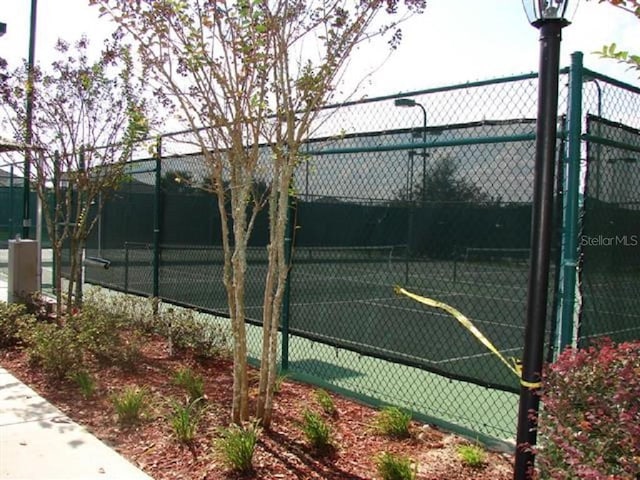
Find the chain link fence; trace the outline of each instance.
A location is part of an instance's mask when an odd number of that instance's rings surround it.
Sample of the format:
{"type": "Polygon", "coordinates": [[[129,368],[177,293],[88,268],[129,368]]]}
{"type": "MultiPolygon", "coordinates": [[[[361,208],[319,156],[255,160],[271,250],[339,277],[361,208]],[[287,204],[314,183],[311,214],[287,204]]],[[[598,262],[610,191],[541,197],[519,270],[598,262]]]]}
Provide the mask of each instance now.
{"type": "Polygon", "coordinates": [[[633,88],[594,72],[586,71],[584,103],[585,124],[583,136],[586,156],[583,199],[581,249],[580,290],[582,294],[582,308],[577,333],[580,344],[585,345],[594,340],[605,337],[618,341],[638,340],[640,335],[640,119],[637,114],[640,109],[640,89],[633,88]]]}
{"type": "MultiPolygon", "coordinates": [[[[447,314],[395,295],[395,285],[458,308],[507,357],[522,358],[531,230],[537,77],[531,74],[364,100],[324,108],[310,139],[302,148],[304,157],[295,174],[291,202],[292,262],[283,329],[282,365],[292,375],[377,405],[389,403],[409,408],[419,416],[471,434],[511,440],[515,433],[519,385],[517,378],[463,326],[447,314]]],[[[564,69],[561,80],[557,178],[547,337],[550,360],[553,356],[557,329],[572,325],[574,338],[582,343],[604,335],[619,339],[638,338],[638,253],[640,176],[637,159],[640,146],[637,118],[639,91],[588,71],[580,78],[564,69]],[[565,238],[570,221],[579,226],[580,267],[577,287],[561,275],[570,263],[565,238]],[[570,82],[580,82],[580,126],[568,125],[570,82]],[[575,219],[566,217],[566,202],[577,193],[581,215],[575,219]],[[566,142],[576,135],[582,143],[577,160],[567,155],[566,142]],[[567,181],[570,164],[580,169],[578,186],[571,190],[567,181]],[[592,243],[598,238],[617,239],[612,249],[592,243]],[[570,302],[570,316],[560,308],[570,302]]],[[[221,316],[229,315],[222,280],[223,257],[217,199],[211,194],[205,161],[182,134],[164,135],[157,156],[130,162],[123,184],[109,197],[88,242],[85,256],[110,260],[110,269],[86,265],[85,281],[134,294],[161,297],[163,301],[221,316]]],[[[252,357],[259,358],[259,340],[268,238],[266,211],[258,216],[248,251],[247,298],[252,357]]],[[[264,145],[258,189],[269,184],[269,147],[264,145]]]]}

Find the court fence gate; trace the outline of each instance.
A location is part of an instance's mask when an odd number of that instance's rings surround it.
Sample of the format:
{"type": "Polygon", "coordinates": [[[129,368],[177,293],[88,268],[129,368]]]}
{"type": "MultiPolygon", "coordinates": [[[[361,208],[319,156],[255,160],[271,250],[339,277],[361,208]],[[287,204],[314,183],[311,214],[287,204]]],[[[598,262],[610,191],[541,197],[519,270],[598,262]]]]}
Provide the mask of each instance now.
{"type": "MultiPolygon", "coordinates": [[[[448,313],[418,304],[393,292],[396,285],[455,307],[464,313],[506,357],[522,356],[532,204],[537,74],[529,74],[387,96],[325,107],[315,135],[303,147],[305,157],[296,173],[291,198],[289,251],[291,267],[282,325],[281,367],[290,375],[376,405],[395,404],[410,410],[418,417],[479,438],[512,440],[515,434],[519,385],[513,374],[448,313]]],[[[573,54],[571,67],[561,70],[553,248],[547,329],[548,360],[569,344],[583,345],[605,336],[618,341],[640,338],[640,97],[639,89],[582,67],[582,53],[573,54]]],[[[154,297],[207,314],[229,316],[221,278],[222,252],[217,201],[206,189],[208,181],[202,153],[187,151],[185,133],[161,135],[155,156],[130,162],[124,184],[112,193],[87,244],[86,256],[109,259],[110,269],[86,267],[86,282],[138,295],[154,297]]],[[[246,298],[253,358],[259,358],[259,331],[268,237],[265,212],[258,218],[249,247],[246,298]]],[[[256,184],[269,185],[268,145],[262,147],[265,166],[256,184]]]]}

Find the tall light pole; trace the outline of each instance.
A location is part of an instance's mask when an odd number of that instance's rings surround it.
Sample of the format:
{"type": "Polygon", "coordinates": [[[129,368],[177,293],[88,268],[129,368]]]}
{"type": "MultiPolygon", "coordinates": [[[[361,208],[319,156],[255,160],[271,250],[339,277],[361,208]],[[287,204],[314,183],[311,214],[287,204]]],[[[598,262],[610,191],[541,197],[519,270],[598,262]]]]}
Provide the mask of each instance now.
{"type": "Polygon", "coordinates": [[[427,156],[426,149],[427,121],[427,115],[426,108],[421,104],[410,98],[398,98],[394,100],[394,105],[398,107],[417,107],[421,109],[423,116],[422,141],[423,141],[422,152],[422,180],[423,184],[422,193],[422,203],[424,203],[425,196],[426,168],[426,160],[427,156]]]}
{"type": "MultiPolygon", "coordinates": [[[[31,0],[30,32],[29,38],[27,94],[26,102],[25,135],[24,139],[26,145],[31,145],[33,137],[33,130],[32,126],[33,122],[34,84],[35,43],[36,39],[37,0],[31,0]]],[[[31,150],[27,149],[25,153],[23,189],[23,219],[22,238],[29,238],[29,233],[31,224],[30,213],[30,179],[31,157],[31,150]]]]}
{"type": "Polygon", "coordinates": [[[557,133],[557,124],[559,61],[562,28],[569,24],[567,17],[569,0],[523,0],[524,7],[531,24],[540,30],[540,51],[534,177],[531,240],[531,252],[528,285],[527,308],[521,380],[514,476],[516,480],[532,479],[535,456],[532,450],[537,440],[537,418],[539,410],[541,379],[544,357],[544,349],[552,227],[555,161],[557,133]]]}

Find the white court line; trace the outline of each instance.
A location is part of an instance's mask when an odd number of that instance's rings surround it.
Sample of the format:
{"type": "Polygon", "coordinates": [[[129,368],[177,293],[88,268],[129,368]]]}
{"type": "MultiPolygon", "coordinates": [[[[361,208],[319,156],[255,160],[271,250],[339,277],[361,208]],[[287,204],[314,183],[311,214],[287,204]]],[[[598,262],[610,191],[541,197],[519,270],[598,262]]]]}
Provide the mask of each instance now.
{"type": "MultiPolygon", "coordinates": [[[[431,363],[438,364],[442,364],[454,362],[467,360],[475,358],[481,358],[493,355],[492,353],[487,351],[488,352],[477,354],[451,358],[435,361],[431,361],[431,363]]],[[[522,347],[513,347],[515,348],[510,348],[499,351],[503,354],[507,352],[514,352],[522,350],[522,347]]]]}

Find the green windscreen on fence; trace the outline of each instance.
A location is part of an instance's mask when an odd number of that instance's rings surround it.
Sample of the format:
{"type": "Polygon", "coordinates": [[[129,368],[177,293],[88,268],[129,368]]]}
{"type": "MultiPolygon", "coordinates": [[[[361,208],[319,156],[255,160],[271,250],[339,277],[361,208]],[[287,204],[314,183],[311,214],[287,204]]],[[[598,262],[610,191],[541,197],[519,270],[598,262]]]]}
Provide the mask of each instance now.
{"type": "MultiPolygon", "coordinates": [[[[294,227],[289,305],[289,332],[334,346],[501,389],[517,391],[518,383],[514,375],[451,316],[394,295],[396,285],[449,304],[463,312],[507,356],[521,357],[527,282],[532,193],[535,120],[506,120],[452,125],[419,131],[411,129],[377,131],[312,140],[302,149],[307,155],[295,175],[291,217],[294,227]]],[[[87,281],[139,294],[152,296],[154,276],[154,215],[159,211],[158,294],[165,301],[223,314],[228,313],[227,298],[222,283],[222,255],[220,221],[216,197],[205,191],[207,179],[201,154],[162,158],[159,190],[155,189],[155,160],[131,163],[126,182],[110,197],[88,244],[87,255],[110,259],[111,269],[86,268],[87,281]]],[[[246,312],[251,321],[261,323],[264,278],[266,273],[267,215],[263,211],[257,218],[248,254],[246,312]]]]}
{"type": "Polygon", "coordinates": [[[616,341],[636,340],[640,335],[640,285],[638,281],[640,273],[640,130],[596,116],[590,115],[587,120],[587,133],[589,137],[587,156],[587,170],[584,206],[585,210],[581,244],[583,257],[581,277],[583,302],[579,337],[583,344],[597,338],[608,337],[616,341]]]}

